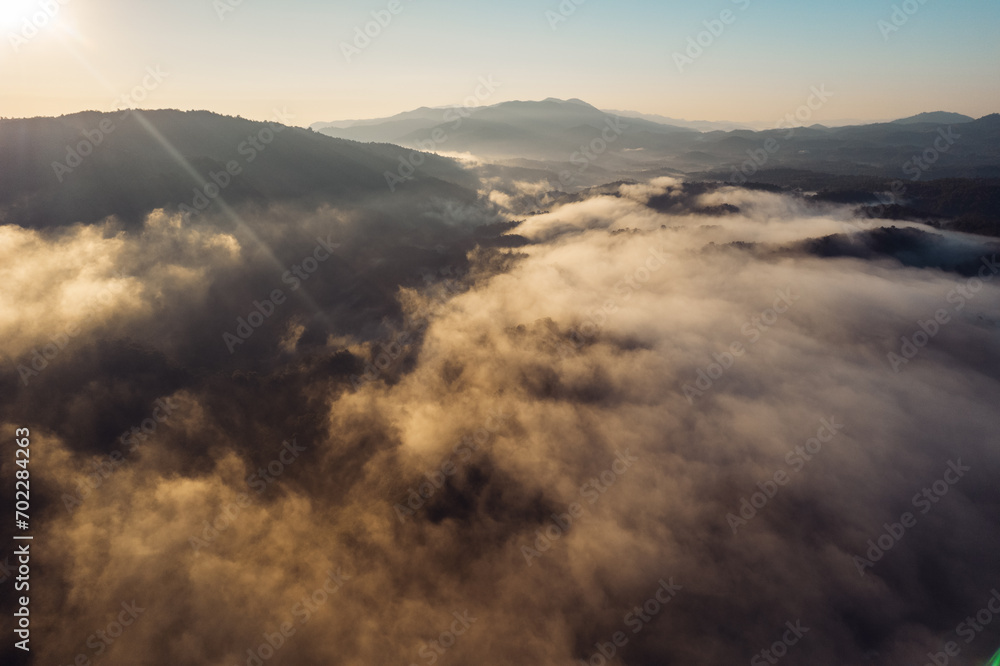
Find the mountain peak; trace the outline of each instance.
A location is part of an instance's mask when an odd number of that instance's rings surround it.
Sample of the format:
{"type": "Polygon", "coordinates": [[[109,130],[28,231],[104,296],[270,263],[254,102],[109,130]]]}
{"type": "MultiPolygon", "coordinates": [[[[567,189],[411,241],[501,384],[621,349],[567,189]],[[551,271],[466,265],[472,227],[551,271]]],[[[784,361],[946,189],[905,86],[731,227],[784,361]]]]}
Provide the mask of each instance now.
{"type": "Polygon", "coordinates": [[[923,123],[954,124],[971,122],[975,119],[958,113],[940,111],[926,112],[905,118],[892,121],[896,124],[914,124],[923,123]]]}
{"type": "Polygon", "coordinates": [[[542,102],[551,103],[572,104],[585,107],[591,109],[597,110],[597,108],[581,99],[575,98],[564,100],[552,97],[542,100],[542,102]]]}

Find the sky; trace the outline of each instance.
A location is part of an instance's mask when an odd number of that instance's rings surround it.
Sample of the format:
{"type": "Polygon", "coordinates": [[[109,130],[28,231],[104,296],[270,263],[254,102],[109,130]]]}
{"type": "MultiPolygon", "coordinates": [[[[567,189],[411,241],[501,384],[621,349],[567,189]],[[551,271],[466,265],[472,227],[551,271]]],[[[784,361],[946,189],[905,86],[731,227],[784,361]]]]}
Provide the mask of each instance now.
{"type": "Polygon", "coordinates": [[[111,111],[129,94],[132,108],[202,109],[259,120],[275,119],[277,109],[290,124],[385,116],[421,106],[440,106],[470,102],[485,78],[494,90],[473,100],[482,105],[515,99],[578,98],[602,108],[627,109],[691,120],[776,121],[806,102],[815,86],[831,93],[813,119],[887,119],[944,109],[978,117],[997,111],[1000,100],[1000,43],[994,38],[1000,23],[1000,4],[989,0],[921,0],[846,0],[820,3],[791,0],[717,0],[695,3],[678,0],[508,0],[502,3],[477,0],[180,0],[153,3],[118,0],[4,0],[0,5],[0,117],[54,116],[89,109],[111,111]]]}

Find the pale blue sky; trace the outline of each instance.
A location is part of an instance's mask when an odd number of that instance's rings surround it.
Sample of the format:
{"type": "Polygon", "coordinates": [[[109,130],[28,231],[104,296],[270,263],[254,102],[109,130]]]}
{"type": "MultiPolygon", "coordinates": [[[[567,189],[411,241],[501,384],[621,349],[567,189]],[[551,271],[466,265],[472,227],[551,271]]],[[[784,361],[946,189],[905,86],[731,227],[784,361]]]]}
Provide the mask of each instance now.
{"type": "Polygon", "coordinates": [[[0,116],[55,115],[90,108],[110,111],[115,98],[142,84],[148,66],[170,74],[145,93],[144,108],[206,109],[264,120],[283,107],[302,125],[322,120],[389,115],[409,108],[460,103],[475,92],[479,77],[491,77],[501,85],[485,101],[577,97],[603,108],[633,109],[681,118],[748,121],[775,120],[806,102],[811,87],[823,85],[834,94],[813,119],[893,118],[928,110],[952,110],[978,117],[1000,109],[1000,2],[985,0],[908,0],[916,10],[898,30],[884,34],[877,22],[890,19],[897,1],[851,0],[818,3],[789,0],[716,0],[696,3],[678,0],[587,0],[578,6],[553,29],[545,12],[559,13],[560,0],[400,0],[401,11],[349,62],[340,47],[391,0],[334,1],[306,0],[245,0],[220,19],[216,6],[237,0],[68,0],[47,24],[24,33],[24,17],[38,16],[40,1],[0,0],[0,116]],[[705,51],[680,71],[674,56],[726,9],[733,21],[717,36],[702,35],[705,51]]]}

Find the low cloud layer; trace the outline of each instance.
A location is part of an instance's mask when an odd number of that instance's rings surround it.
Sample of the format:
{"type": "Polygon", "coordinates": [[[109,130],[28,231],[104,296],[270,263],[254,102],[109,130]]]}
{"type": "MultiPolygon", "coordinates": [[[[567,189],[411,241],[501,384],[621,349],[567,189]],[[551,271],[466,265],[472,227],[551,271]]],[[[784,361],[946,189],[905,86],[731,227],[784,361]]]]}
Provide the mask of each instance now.
{"type": "Polygon", "coordinates": [[[972,237],[936,233],[937,260],[921,263],[886,252],[817,251],[817,247],[873,246],[871,220],[859,227],[849,207],[817,205],[785,195],[659,180],[586,194],[510,225],[496,211],[544,193],[544,184],[513,183],[487,207],[440,203],[407,220],[349,210],[246,210],[241,224],[153,213],[140,231],[121,232],[113,222],[48,234],[2,226],[5,279],[16,286],[0,304],[4,355],[0,417],[8,428],[31,427],[39,524],[33,597],[38,663],[69,664],[81,654],[102,664],[509,663],[623,665],[743,663],[781,653],[789,663],[921,664],[951,640],[962,648],[956,663],[976,664],[997,649],[1000,621],[964,641],[958,625],[986,606],[1000,582],[995,559],[1000,544],[996,407],[1000,398],[1000,279],[993,248],[972,237]],[[42,367],[31,368],[32,354],[71,325],[79,332],[42,367]],[[223,334],[239,335],[241,317],[252,331],[230,354],[223,334]],[[295,291],[283,277],[297,265],[309,275],[295,291]],[[941,266],[954,254],[963,271],[941,266]],[[287,301],[265,305],[277,289],[287,301]]]}

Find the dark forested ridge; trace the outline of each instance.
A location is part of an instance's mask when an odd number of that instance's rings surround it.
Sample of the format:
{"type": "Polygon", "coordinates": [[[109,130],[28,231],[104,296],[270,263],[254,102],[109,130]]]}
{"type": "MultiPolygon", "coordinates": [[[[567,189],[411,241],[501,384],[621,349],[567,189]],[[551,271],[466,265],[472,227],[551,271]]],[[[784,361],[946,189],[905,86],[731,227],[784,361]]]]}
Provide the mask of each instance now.
{"type": "MultiPolygon", "coordinates": [[[[0,221],[30,227],[46,227],[95,222],[112,214],[133,225],[154,208],[180,209],[182,205],[197,211],[204,204],[218,205],[211,196],[199,197],[198,192],[214,194],[213,185],[222,185],[220,196],[226,203],[272,203],[291,200],[323,202],[357,202],[389,192],[385,173],[397,173],[400,155],[411,153],[396,146],[362,144],[328,137],[308,130],[197,111],[162,110],[122,113],[85,112],[54,118],[0,120],[0,221]]],[[[470,201],[476,194],[461,185],[474,186],[475,181],[453,161],[428,154],[411,187],[412,192],[470,201]]]]}

